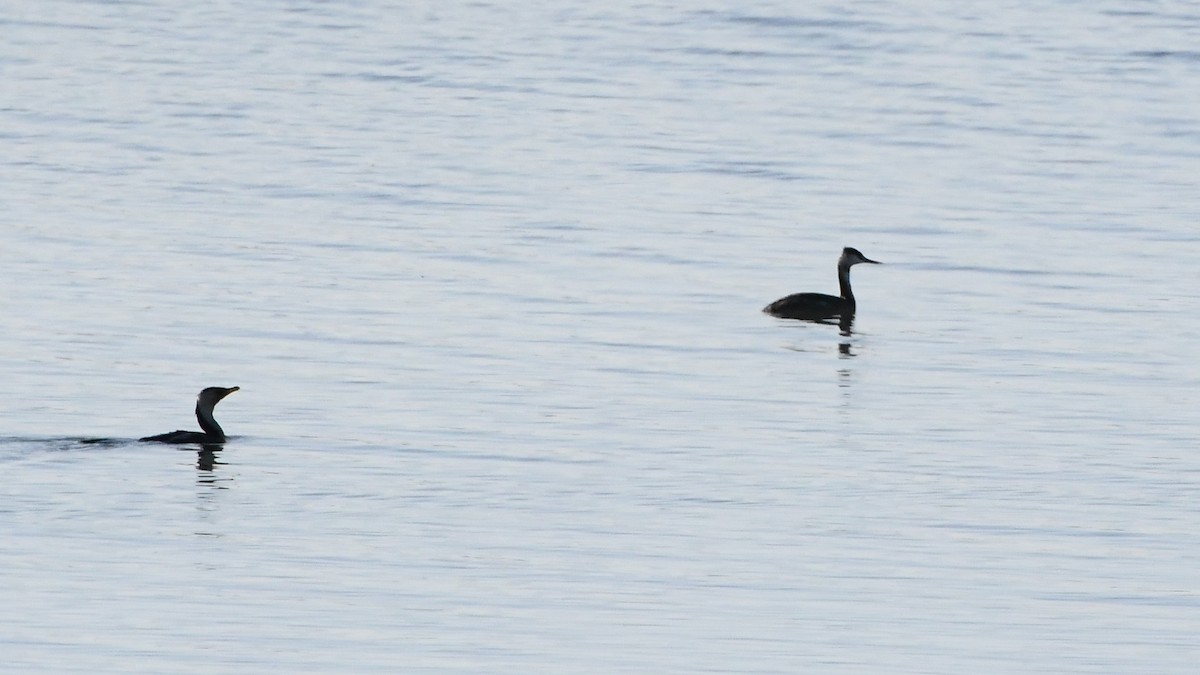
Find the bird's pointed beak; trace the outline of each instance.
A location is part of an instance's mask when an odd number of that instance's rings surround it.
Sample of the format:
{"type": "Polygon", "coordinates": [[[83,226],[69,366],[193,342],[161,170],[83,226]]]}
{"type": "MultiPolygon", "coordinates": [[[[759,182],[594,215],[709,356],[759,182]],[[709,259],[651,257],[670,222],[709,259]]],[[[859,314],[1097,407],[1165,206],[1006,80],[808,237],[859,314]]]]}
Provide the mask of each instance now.
{"type": "Polygon", "coordinates": [[[868,259],[864,257],[862,261],[867,263],[874,264],[884,264],[882,263],[874,260],[868,259]]]}

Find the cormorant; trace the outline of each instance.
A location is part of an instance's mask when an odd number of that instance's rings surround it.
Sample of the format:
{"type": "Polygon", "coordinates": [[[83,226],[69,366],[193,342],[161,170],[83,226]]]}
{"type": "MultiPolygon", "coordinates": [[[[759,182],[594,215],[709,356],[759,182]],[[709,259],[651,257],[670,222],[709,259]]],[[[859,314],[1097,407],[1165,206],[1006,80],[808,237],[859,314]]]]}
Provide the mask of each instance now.
{"type": "Polygon", "coordinates": [[[240,390],[238,386],[228,388],[220,387],[208,387],[201,391],[197,398],[195,413],[202,431],[201,432],[181,430],[140,438],[140,441],[158,442],[174,444],[196,443],[205,444],[220,444],[226,442],[226,437],[222,429],[213,416],[214,407],[225,397],[234,392],[240,390]]]}

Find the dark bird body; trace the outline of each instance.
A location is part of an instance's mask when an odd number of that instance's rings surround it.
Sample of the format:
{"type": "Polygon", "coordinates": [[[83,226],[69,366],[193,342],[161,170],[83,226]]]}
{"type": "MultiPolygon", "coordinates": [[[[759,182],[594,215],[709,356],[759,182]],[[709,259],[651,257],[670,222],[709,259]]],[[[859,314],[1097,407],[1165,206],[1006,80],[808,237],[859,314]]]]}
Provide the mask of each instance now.
{"type": "Polygon", "coordinates": [[[180,444],[194,443],[203,444],[218,444],[226,442],[226,437],[222,429],[213,416],[213,411],[216,405],[225,397],[240,389],[236,386],[231,388],[215,387],[210,387],[201,391],[197,398],[195,413],[202,432],[181,430],[140,438],[140,441],[180,444]]]}
{"type": "Polygon", "coordinates": [[[845,247],[838,261],[838,272],[840,296],[809,292],[792,294],[769,304],[762,311],[781,318],[807,320],[818,320],[853,316],[856,311],[856,301],[851,288],[849,275],[851,266],[861,263],[881,264],[869,259],[856,249],[845,247]]]}

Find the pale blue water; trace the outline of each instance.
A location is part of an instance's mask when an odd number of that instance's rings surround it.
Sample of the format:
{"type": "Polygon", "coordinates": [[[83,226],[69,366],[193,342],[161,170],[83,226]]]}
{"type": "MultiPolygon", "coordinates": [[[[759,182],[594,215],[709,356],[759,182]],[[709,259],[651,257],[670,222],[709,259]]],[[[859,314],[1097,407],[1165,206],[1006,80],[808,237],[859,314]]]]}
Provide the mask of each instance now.
{"type": "Polygon", "coordinates": [[[1200,291],[1200,9],[1185,3],[818,4],[466,4],[303,3],[263,4],[23,3],[0,14],[0,285],[0,370],[6,396],[0,411],[0,670],[7,672],[1037,673],[1193,672],[1200,653],[1200,433],[1200,291]],[[835,258],[847,244],[886,264],[854,268],[860,311],[854,330],[768,318],[760,307],[791,291],[836,291],[835,258]],[[191,400],[204,385],[240,385],[216,415],[234,439],[214,456],[131,441],[141,435],[195,426],[191,400]]]}

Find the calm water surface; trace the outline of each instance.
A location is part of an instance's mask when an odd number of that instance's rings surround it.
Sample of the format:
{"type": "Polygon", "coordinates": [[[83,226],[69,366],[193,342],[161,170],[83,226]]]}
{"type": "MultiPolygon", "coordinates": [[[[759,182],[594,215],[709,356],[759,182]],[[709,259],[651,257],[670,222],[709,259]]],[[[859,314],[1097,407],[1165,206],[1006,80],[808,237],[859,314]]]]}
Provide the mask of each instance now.
{"type": "Polygon", "coordinates": [[[58,2],[22,5],[3,14],[0,182],[0,372],[8,391],[1,415],[0,670],[15,672],[1035,673],[1193,672],[1200,653],[1200,433],[1200,292],[1200,10],[1188,3],[934,5],[693,2],[677,4],[295,3],[254,6],[58,2]],[[854,268],[860,313],[852,330],[769,318],[759,308],[791,291],[836,291],[835,258],[847,244],[887,264],[854,268]],[[233,439],[218,453],[133,443],[141,435],[194,426],[192,399],[204,385],[240,385],[216,415],[233,439]]]}

